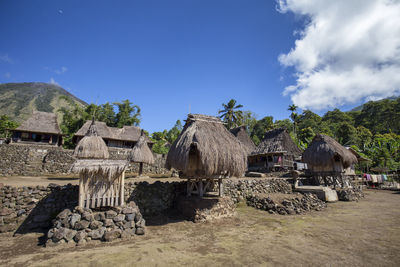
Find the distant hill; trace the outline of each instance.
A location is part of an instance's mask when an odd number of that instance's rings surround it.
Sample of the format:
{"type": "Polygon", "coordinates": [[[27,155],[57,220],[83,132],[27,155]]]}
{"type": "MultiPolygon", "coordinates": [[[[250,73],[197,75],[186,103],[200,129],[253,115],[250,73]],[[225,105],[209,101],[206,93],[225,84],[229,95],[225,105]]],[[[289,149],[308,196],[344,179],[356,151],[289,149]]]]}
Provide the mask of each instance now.
{"type": "Polygon", "coordinates": [[[28,118],[32,113],[35,110],[47,112],[56,112],[60,107],[64,107],[70,105],[64,100],[58,98],[63,95],[71,97],[78,104],[83,106],[87,105],[87,103],[73,95],[58,85],[36,82],[28,82],[26,83],[8,83],[0,84],[0,115],[4,114],[8,116],[14,121],[21,122],[28,118]]]}
{"type": "MultiPolygon", "coordinates": [[[[365,104],[358,106],[350,110],[351,111],[361,111],[363,109],[364,105],[365,104]]],[[[393,97],[389,97],[381,100],[378,100],[373,102],[377,102],[387,99],[391,100],[395,100],[400,97],[395,96],[391,96],[393,97]]]]}

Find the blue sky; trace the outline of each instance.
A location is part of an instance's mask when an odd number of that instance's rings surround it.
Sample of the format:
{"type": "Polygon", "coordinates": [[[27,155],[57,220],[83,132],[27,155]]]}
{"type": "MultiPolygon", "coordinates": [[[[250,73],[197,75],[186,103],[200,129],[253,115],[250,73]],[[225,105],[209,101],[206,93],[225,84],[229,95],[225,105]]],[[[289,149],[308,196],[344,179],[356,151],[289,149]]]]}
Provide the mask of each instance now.
{"type": "Polygon", "coordinates": [[[242,0],[199,0],[87,1],[13,1],[1,0],[0,7],[0,83],[10,82],[53,81],[88,103],[101,103],[128,99],[141,107],[142,111],[141,127],[151,132],[171,128],[177,119],[185,119],[188,112],[216,115],[222,104],[234,98],[248,110],[255,112],[261,118],[270,114],[276,119],[283,119],[289,116],[287,108],[292,102],[290,95],[282,96],[285,88],[296,83],[295,66],[278,61],[279,54],[288,54],[299,36],[292,34],[306,25],[296,12],[279,13],[275,1],[257,0],[248,1],[242,0]]]}

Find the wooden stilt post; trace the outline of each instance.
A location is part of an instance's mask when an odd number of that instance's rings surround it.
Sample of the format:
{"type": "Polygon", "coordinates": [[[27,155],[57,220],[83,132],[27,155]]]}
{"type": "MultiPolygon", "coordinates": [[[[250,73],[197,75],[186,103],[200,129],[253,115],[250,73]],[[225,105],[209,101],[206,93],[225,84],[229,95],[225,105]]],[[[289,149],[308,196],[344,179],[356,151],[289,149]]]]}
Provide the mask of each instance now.
{"type": "Polygon", "coordinates": [[[79,201],[78,205],[83,208],[84,206],[84,193],[83,182],[83,178],[84,177],[80,176],[79,183],[79,201]]]}
{"type": "Polygon", "coordinates": [[[223,186],[222,179],[218,179],[218,183],[219,193],[219,197],[222,197],[224,195],[223,190],[223,186]]]}
{"type": "Polygon", "coordinates": [[[139,163],[139,176],[142,176],[143,170],[143,163],[139,163]]]}
{"type": "Polygon", "coordinates": [[[125,175],[125,171],[123,171],[120,181],[120,204],[122,207],[125,203],[124,202],[124,185],[125,175]]]}

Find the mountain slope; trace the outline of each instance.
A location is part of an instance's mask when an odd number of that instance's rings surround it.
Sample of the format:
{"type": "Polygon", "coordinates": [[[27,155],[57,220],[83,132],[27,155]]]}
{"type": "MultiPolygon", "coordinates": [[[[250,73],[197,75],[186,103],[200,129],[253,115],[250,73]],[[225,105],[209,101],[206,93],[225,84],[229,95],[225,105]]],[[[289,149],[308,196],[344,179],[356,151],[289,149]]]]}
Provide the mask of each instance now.
{"type": "Polygon", "coordinates": [[[74,96],[60,86],[52,84],[35,82],[30,82],[28,83],[10,83],[0,84],[0,115],[4,114],[8,116],[13,120],[20,122],[24,121],[31,115],[34,110],[49,112],[57,112],[58,109],[70,105],[64,100],[58,98],[63,95],[71,97],[74,101],[80,105],[87,105],[87,103],[74,96]]]}
{"type": "MultiPolygon", "coordinates": [[[[361,105],[356,107],[349,111],[361,111],[363,109],[364,105],[364,104],[361,105]]],[[[400,97],[394,96],[391,97],[385,98],[381,100],[373,101],[371,102],[377,102],[387,99],[391,100],[395,100],[400,97]]]]}

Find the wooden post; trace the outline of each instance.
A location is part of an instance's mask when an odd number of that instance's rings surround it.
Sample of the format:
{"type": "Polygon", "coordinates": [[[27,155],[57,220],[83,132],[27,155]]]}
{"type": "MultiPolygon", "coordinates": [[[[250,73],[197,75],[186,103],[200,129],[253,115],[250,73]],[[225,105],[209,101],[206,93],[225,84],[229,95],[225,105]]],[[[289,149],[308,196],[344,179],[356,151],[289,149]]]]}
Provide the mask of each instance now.
{"type": "Polygon", "coordinates": [[[143,165],[142,161],[139,165],[139,176],[142,176],[143,170],[143,165]]]}
{"type": "Polygon", "coordinates": [[[83,182],[83,178],[84,177],[80,176],[79,183],[79,203],[78,205],[83,208],[84,206],[84,193],[83,182]]]}
{"type": "Polygon", "coordinates": [[[222,197],[224,195],[223,190],[223,186],[222,179],[218,179],[218,183],[219,193],[219,197],[222,197]]]}
{"type": "Polygon", "coordinates": [[[124,185],[125,175],[125,171],[123,171],[120,181],[120,205],[123,206],[124,204],[124,185]]]}

